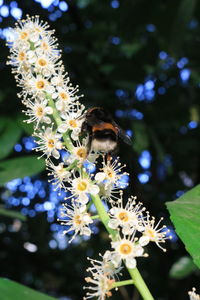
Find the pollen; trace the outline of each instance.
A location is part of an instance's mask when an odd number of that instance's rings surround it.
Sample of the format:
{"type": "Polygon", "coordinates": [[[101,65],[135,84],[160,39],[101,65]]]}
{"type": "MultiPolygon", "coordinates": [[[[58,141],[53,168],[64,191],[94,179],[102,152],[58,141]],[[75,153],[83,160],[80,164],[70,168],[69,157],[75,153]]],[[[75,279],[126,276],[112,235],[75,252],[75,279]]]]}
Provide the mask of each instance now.
{"type": "Polygon", "coordinates": [[[77,189],[82,192],[84,192],[87,188],[87,183],[83,181],[80,181],[77,186],[77,189]]]}
{"type": "Polygon", "coordinates": [[[24,31],[25,32],[21,32],[20,37],[21,40],[23,40],[27,39],[28,35],[28,33],[24,31]]]}
{"type": "Polygon", "coordinates": [[[47,145],[48,143],[48,148],[53,148],[55,144],[53,139],[49,139],[47,145]]]}
{"type": "Polygon", "coordinates": [[[108,170],[107,174],[109,178],[113,178],[114,176],[114,172],[113,172],[110,170],[108,170]]]}
{"type": "Polygon", "coordinates": [[[26,60],[25,59],[26,55],[25,54],[23,51],[20,51],[18,55],[19,62],[20,61],[26,60]]]}
{"type": "Polygon", "coordinates": [[[42,107],[38,107],[36,113],[36,114],[38,117],[42,117],[44,113],[44,111],[42,107]]]}
{"type": "Polygon", "coordinates": [[[132,248],[130,244],[124,243],[120,245],[120,249],[119,249],[121,254],[128,255],[132,252],[132,248]]]}
{"type": "Polygon", "coordinates": [[[149,228],[149,230],[148,228],[145,232],[145,235],[149,237],[150,239],[154,239],[156,237],[156,233],[155,230],[149,228]]]}
{"type": "Polygon", "coordinates": [[[87,156],[87,150],[83,147],[82,147],[78,149],[76,154],[78,154],[76,155],[83,159],[85,159],[87,156]]]}
{"type": "Polygon", "coordinates": [[[124,212],[120,212],[118,216],[119,219],[123,222],[127,222],[129,219],[127,212],[123,211],[124,212]]]}
{"type": "Polygon", "coordinates": [[[47,65],[47,61],[43,58],[41,58],[38,60],[38,64],[42,67],[45,67],[47,65]]]}
{"type": "Polygon", "coordinates": [[[47,43],[43,41],[41,44],[42,49],[46,51],[50,48],[49,47],[47,43]]]}
{"type": "Polygon", "coordinates": [[[39,89],[43,89],[45,86],[45,82],[43,80],[39,80],[38,82],[37,80],[36,87],[39,89]]]}
{"type": "Polygon", "coordinates": [[[64,101],[68,101],[70,97],[69,97],[68,93],[64,92],[60,92],[60,98],[64,101]]]}
{"type": "Polygon", "coordinates": [[[74,222],[76,225],[80,225],[82,223],[80,215],[76,215],[74,218],[74,222]]]}
{"type": "Polygon", "coordinates": [[[72,128],[76,128],[77,127],[77,123],[76,120],[69,120],[69,124],[72,128]]]}

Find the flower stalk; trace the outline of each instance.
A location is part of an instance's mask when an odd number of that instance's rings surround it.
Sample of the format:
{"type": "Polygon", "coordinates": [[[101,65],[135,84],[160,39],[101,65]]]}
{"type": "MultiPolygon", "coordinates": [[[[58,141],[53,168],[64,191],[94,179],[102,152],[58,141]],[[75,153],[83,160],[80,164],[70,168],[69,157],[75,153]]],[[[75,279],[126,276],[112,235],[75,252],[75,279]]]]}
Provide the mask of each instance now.
{"type": "MultiPolygon", "coordinates": [[[[122,281],[120,285],[117,284],[121,282],[117,282],[112,285],[115,287],[129,284],[134,284],[136,288],[137,288],[144,300],[154,300],[154,299],[149,290],[146,284],[137,268],[132,269],[128,268],[127,268],[132,280],[122,281]],[[124,282],[125,284],[122,283],[124,282]]],[[[115,240],[117,236],[118,232],[114,230],[112,230],[108,227],[109,217],[99,197],[97,196],[92,196],[92,199],[95,206],[97,210],[99,217],[104,225],[106,229],[111,236],[113,240],[115,240]]]]}
{"type": "Polygon", "coordinates": [[[167,231],[165,226],[158,228],[162,219],[156,224],[155,218],[150,216],[141,202],[136,203],[136,197],[131,196],[124,205],[122,189],[127,187],[129,183],[124,183],[123,178],[129,174],[123,171],[125,166],[121,164],[119,157],[107,160],[104,152],[89,151],[88,142],[88,136],[84,136],[82,130],[85,119],[85,106],[78,101],[83,96],[78,96],[78,86],[73,87],[62,64],[60,50],[57,49],[58,45],[54,36],[54,31],[49,30],[49,25],[40,21],[38,16],[19,21],[13,31],[13,40],[8,42],[11,52],[8,63],[12,66],[18,86],[23,89],[18,95],[27,109],[24,114],[29,117],[27,123],[34,122],[34,135],[37,139],[38,147],[34,150],[42,152],[42,156],[46,157],[47,168],[51,177],[50,181],[54,186],[55,190],[66,192],[61,213],[61,217],[58,221],[65,227],[64,233],[74,232],[69,242],[73,241],[77,235],[90,237],[92,233],[93,220],[99,219],[104,225],[110,237],[112,250],[108,250],[102,255],[100,260],[89,259],[92,265],[87,270],[90,275],[84,279],[91,286],[85,287],[87,291],[85,300],[93,298],[103,300],[112,295],[111,290],[120,286],[134,284],[140,293],[144,300],[153,300],[152,296],[136,266],[138,257],[148,257],[143,248],[151,242],[153,242],[164,251],[166,250],[161,246],[167,238],[167,231]],[[131,279],[119,281],[119,277],[123,268],[122,262],[130,274],[131,279]],[[95,215],[90,208],[93,203],[97,211],[95,215]],[[94,171],[90,171],[84,164],[91,166],[94,171]],[[62,151],[67,157],[62,158],[62,151]],[[102,167],[97,168],[100,162],[102,167]]]}

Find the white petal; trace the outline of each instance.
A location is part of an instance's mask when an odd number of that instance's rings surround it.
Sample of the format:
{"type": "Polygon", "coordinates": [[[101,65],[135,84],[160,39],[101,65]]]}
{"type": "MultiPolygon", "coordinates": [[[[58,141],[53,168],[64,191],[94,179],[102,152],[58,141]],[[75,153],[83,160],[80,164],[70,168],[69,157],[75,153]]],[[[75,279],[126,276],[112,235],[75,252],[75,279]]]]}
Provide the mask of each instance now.
{"type": "Polygon", "coordinates": [[[83,195],[82,193],[79,197],[79,201],[83,204],[84,204],[88,203],[89,199],[85,193],[83,195]]]}
{"type": "Polygon", "coordinates": [[[127,258],[125,261],[125,263],[127,267],[132,269],[136,267],[137,263],[135,258],[127,258]]]}
{"type": "Polygon", "coordinates": [[[119,223],[116,219],[112,220],[114,219],[110,219],[108,223],[108,226],[113,229],[117,229],[119,225],[119,223]]]}
{"type": "Polygon", "coordinates": [[[87,205],[82,205],[82,207],[81,205],[79,209],[80,213],[84,213],[85,212],[87,207],[85,206],[87,205]]]}
{"type": "Polygon", "coordinates": [[[53,109],[50,107],[48,106],[44,109],[45,113],[50,114],[54,113],[53,112],[53,109]]]}
{"type": "Polygon", "coordinates": [[[125,235],[129,235],[133,233],[134,229],[135,228],[131,228],[128,224],[127,226],[123,226],[122,231],[123,234],[125,235]]]}
{"type": "Polygon", "coordinates": [[[140,237],[139,242],[140,245],[142,246],[146,246],[150,241],[149,237],[145,236],[141,236],[143,237],[140,237]]]}
{"type": "Polygon", "coordinates": [[[101,182],[105,179],[106,175],[104,172],[99,172],[95,175],[95,179],[97,182],[101,182]]]}
{"type": "Polygon", "coordinates": [[[60,157],[60,156],[59,152],[55,149],[53,149],[52,153],[52,157],[53,156],[57,159],[61,158],[60,157]]]}
{"type": "Polygon", "coordinates": [[[113,207],[109,210],[110,214],[115,215],[118,213],[119,209],[117,207],[113,207]]]}
{"type": "Polygon", "coordinates": [[[138,243],[138,245],[136,245],[134,250],[135,254],[135,256],[142,256],[144,252],[144,249],[142,247],[142,245],[141,247],[138,243]]]}
{"type": "Polygon", "coordinates": [[[99,193],[99,187],[96,185],[92,185],[89,187],[89,191],[90,193],[95,195],[99,193]]]}
{"type": "Polygon", "coordinates": [[[60,150],[63,148],[63,143],[59,141],[56,143],[56,148],[60,150]]]}
{"type": "Polygon", "coordinates": [[[82,234],[88,236],[92,235],[91,234],[91,229],[87,227],[84,227],[82,231],[82,234]]]}
{"type": "Polygon", "coordinates": [[[50,124],[51,123],[51,119],[49,117],[45,116],[43,118],[43,122],[48,123],[46,124],[50,124]]]}

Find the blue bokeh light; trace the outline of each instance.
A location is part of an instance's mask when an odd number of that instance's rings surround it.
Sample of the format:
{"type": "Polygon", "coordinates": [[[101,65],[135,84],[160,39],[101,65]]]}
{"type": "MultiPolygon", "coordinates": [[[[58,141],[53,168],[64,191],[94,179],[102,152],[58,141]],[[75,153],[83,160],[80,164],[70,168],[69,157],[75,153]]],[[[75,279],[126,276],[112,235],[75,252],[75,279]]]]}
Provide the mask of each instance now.
{"type": "Polygon", "coordinates": [[[142,101],[146,100],[150,102],[154,99],[155,95],[155,89],[154,91],[155,84],[154,80],[150,79],[147,79],[144,84],[141,84],[137,85],[135,92],[135,97],[136,95],[137,100],[142,101]]]}
{"type": "Polygon", "coordinates": [[[15,1],[11,1],[10,4],[10,8],[14,8],[18,7],[18,3],[15,1]]]}
{"type": "Polygon", "coordinates": [[[156,26],[153,24],[147,24],[146,26],[146,30],[149,32],[155,32],[156,30],[156,26]]]}
{"type": "Polygon", "coordinates": [[[188,128],[190,129],[194,129],[198,127],[198,122],[194,121],[190,121],[188,124],[188,128]]]}
{"type": "Polygon", "coordinates": [[[128,98],[127,97],[128,95],[126,91],[122,89],[117,89],[115,92],[116,96],[120,99],[128,98]]]}
{"type": "Polygon", "coordinates": [[[68,8],[69,8],[67,3],[65,1],[61,1],[59,4],[59,9],[64,12],[68,10],[68,8]]]}
{"type": "Polygon", "coordinates": [[[21,152],[22,151],[22,147],[21,144],[17,144],[14,146],[14,150],[17,152],[21,152]]]}
{"type": "Polygon", "coordinates": [[[176,198],[178,198],[182,196],[185,192],[181,190],[178,190],[176,193],[176,198]]]}
{"type": "Polygon", "coordinates": [[[144,116],[143,113],[135,109],[133,109],[129,112],[129,116],[135,118],[133,119],[142,120],[144,116]]]}
{"type": "Polygon", "coordinates": [[[133,135],[133,131],[129,129],[130,130],[126,130],[126,134],[130,137],[134,136],[133,135]]]}
{"type": "Polygon", "coordinates": [[[111,43],[114,45],[119,45],[121,43],[121,39],[117,36],[113,36],[112,38],[111,36],[111,43]]]}
{"type": "Polygon", "coordinates": [[[158,90],[158,94],[163,95],[166,93],[166,88],[164,87],[159,87],[158,90]]]}
{"type": "Polygon", "coordinates": [[[143,184],[147,183],[150,179],[150,173],[148,172],[149,173],[146,172],[144,173],[142,173],[138,174],[138,180],[143,184]]]}
{"type": "Polygon", "coordinates": [[[119,8],[120,4],[118,0],[112,0],[110,4],[112,8],[116,9],[119,8]]]}
{"type": "Polygon", "coordinates": [[[190,77],[191,73],[191,71],[189,69],[185,68],[181,70],[180,73],[180,77],[183,83],[187,83],[190,77]]]}
{"type": "Polygon", "coordinates": [[[165,51],[161,51],[159,54],[159,58],[162,60],[163,60],[167,59],[168,55],[165,51]]]}
{"type": "Polygon", "coordinates": [[[140,154],[139,160],[138,160],[143,169],[147,169],[150,168],[152,157],[149,151],[148,150],[144,150],[143,152],[142,150],[141,156],[140,154]]]}
{"type": "Polygon", "coordinates": [[[21,9],[17,7],[13,7],[12,9],[11,7],[11,15],[16,19],[21,19],[22,15],[22,10],[21,9]]]}
{"type": "Polygon", "coordinates": [[[83,165],[87,172],[90,173],[94,173],[96,170],[96,165],[95,164],[88,161],[85,161],[83,165]]]}
{"type": "Polygon", "coordinates": [[[127,188],[127,187],[129,183],[129,179],[130,181],[129,175],[122,175],[118,181],[117,180],[116,186],[121,189],[123,189],[127,188]]]}
{"type": "Polygon", "coordinates": [[[188,64],[189,60],[187,59],[189,58],[183,57],[177,62],[177,66],[180,70],[181,69],[187,64],[188,64]]]}
{"type": "Polygon", "coordinates": [[[7,5],[2,5],[0,8],[0,13],[2,17],[8,17],[9,15],[9,9],[7,5]]]}

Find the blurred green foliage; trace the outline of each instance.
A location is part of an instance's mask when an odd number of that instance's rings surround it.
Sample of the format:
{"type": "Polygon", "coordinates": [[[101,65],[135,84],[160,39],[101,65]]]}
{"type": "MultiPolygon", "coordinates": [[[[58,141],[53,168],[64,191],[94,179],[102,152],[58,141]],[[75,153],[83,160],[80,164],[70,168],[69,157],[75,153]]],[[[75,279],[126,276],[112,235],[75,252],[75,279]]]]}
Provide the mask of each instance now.
{"type": "MultiPolygon", "coordinates": [[[[172,226],[164,202],[176,199],[180,193],[186,191],[199,182],[200,176],[200,134],[198,126],[192,129],[188,125],[192,121],[199,122],[200,46],[200,28],[199,24],[200,4],[196,1],[181,0],[169,1],[137,0],[119,1],[119,8],[112,8],[112,1],[82,0],[67,0],[69,9],[50,26],[56,30],[60,46],[63,51],[63,61],[74,84],[79,84],[81,93],[85,94],[84,100],[85,107],[102,106],[111,111],[122,128],[133,131],[133,148],[121,143],[120,152],[121,160],[126,163],[131,176],[130,187],[127,193],[137,195],[139,201],[143,201],[148,210],[158,218],[164,215],[167,226],[172,226]],[[153,80],[155,96],[151,99],[139,100],[135,92],[140,84],[144,87],[148,80],[153,80]],[[148,150],[152,157],[150,168],[146,172],[138,161],[143,150],[148,150]],[[186,82],[181,81],[181,71],[185,68],[192,73],[186,82]],[[143,185],[140,181],[138,174],[149,173],[149,181],[143,185]],[[183,56],[189,60],[185,67],[179,68],[177,64],[183,56]],[[141,111],[143,118],[139,119],[132,115],[133,110],[141,111]],[[114,114],[118,110],[124,112],[123,117],[114,114]],[[117,96],[117,91],[123,91],[123,96],[117,96]],[[168,55],[162,57],[162,51],[168,55]]],[[[1,267],[0,276],[6,277],[61,299],[80,300],[83,296],[84,275],[87,264],[86,255],[98,258],[98,254],[108,248],[109,240],[103,229],[89,241],[70,245],[67,249],[50,248],[49,244],[54,236],[46,219],[46,213],[42,212],[20,225],[16,221],[1,215],[0,226],[0,259],[1,267]],[[24,247],[25,242],[35,243],[38,249],[35,253],[28,252],[24,247]]],[[[16,95],[18,90],[10,70],[6,65],[8,50],[1,39],[0,121],[0,178],[2,184],[17,176],[32,175],[43,169],[44,165],[36,160],[35,155],[28,153],[18,153],[13,150],[13,146],[22,137],[30,134],[31,128],[20,121],[23,117],[21,113],[22,107],[16,95]]],[[[194,286],[199,287],[199,273],[189,273],[187,277],[169,277],[169,272],[173,264],[187,253],[180,239],[167,244],[167,255],[155,247],[150,247],[148,260],[138,260],[139,268],[155,298],[161,300],[188,300],[187,292],[194,286]]],[[[40,4],[32,0],[18,1],[24,16],[39,14],[43,20],[47,20],[52,13],[42,8],[40,4]]],[[[124,291],[113,294],[112,299],[140,299],[131,286],[126,288],[129,296],[124,296],[124,291]]],[[[10,16],[1,21],[2,28],[14,26],[15,20],[10,16]]],[[[6,205],[4,198],[5,193],[10,193],[3,186],[1,205],[6,205]]],[[[40,176],[43,181],[48,179],[44,171],[40,176]]],[[[4,4],[8,5],[12,2],[4,0],[4,4]]]]}

